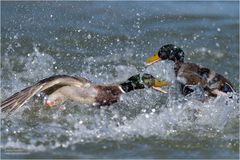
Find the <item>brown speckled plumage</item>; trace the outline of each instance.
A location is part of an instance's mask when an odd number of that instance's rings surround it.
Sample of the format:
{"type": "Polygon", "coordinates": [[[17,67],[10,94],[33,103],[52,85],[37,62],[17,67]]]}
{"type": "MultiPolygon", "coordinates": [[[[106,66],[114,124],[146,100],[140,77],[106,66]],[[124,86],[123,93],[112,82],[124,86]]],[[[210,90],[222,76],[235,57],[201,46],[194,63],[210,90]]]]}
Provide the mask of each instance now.
{"type": "Polygon", "coordinates": [[[105,105],[109,105],[118,101],[121,94],[123,94],[123,92],[119,89],[119,85],[97,85],[94,87],[97,91],[97,96],[95,97],[97,105],[98,104],[105,105]]]}
{"type": "Polygon", "coordinates": [[[214,93],[212,93],[212,91],[217,90],[227,93],[228,92],[232,92],[234,91],[232,85],[226,78],[212,70],[192,63],[181,63],[179,62],[175,64],[175,72],[178,80],[179,77],[183,77],[186,79],[186,83],[180,82],[181,83],[184,85],[199,85],[203,87],[206,91],[208,91],[210,96],[218,96],[214,93]]]}

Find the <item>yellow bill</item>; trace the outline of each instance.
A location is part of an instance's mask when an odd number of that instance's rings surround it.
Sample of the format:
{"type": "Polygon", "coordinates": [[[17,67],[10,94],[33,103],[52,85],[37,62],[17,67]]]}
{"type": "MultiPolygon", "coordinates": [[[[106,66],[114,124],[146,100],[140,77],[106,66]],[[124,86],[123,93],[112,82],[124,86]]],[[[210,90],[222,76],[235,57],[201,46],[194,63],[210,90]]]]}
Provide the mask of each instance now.
{"type": "Polygon", "coordinates": [[[163,81],[155,79],[154,81],[154,85],[153,83],[152,88],[163,93],[168,93],[168,92],[160,88],[160,87],[169,85],[170,84],[172,83],[165,81],[163,81]]]}
{"type": "Polygon", "coordinates": [[[147,66],[152,64],[156,62],[161,60],[161,59],[158,55],[158,53],[155,53],[154,55],[148,58],[147,57],[146,64],[147,66]]]}

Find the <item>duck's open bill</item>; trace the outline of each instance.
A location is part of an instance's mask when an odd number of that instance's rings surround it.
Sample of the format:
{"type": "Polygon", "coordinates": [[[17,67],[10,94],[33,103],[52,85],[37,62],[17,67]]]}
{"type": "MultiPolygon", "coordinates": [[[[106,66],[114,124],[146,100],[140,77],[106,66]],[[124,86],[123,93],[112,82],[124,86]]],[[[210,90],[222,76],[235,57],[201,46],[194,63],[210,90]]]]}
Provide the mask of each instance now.
{"type": "Polygon", "coordinates": [[[160,88],[160,87],[165,86],[170,84],[170,82],[158,80],[156,79],[155,78],[154,83],[152,87],[154,89],[163,93],[168,93],[168,92],[160,88]]]}
{"type": "Polygon", "coordinates": [[[156,62],[161,60],[161,59],[158,54],[159,53],[155,53],[154,55],[148,58],[147,59],[145,65],[148,66],[156,62]]]}
{"type": "Polygon", "coordinates": [[[158,91],[166,94],[167,92],[168,94],[168,92],[164,90],[159,87],[155,87],[153,86],[152,88],[158,91]]]}

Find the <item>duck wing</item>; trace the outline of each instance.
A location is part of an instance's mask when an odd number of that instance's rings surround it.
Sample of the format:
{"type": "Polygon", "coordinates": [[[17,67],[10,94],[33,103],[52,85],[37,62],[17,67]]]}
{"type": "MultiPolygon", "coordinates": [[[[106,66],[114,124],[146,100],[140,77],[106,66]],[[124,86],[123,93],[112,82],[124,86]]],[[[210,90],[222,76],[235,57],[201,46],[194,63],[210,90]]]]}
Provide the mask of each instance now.
{"type": "Polygon", "coordinates": [[[219,95],[224,95],[224,93],[232,92],[236,92],[235,91],[233,87],[233,86],[229,80],[228,80],[223,76],[210,69],[204,67],[200,69],[200,75],[204,77],[207,81],[208,86],[207,87],[211,90],[217,92],[214,94],[219,95]],[[222,92],[223,94],[220,93],[222,92]]]}
{"type": "MultiPolygon", "coordinates": [[[[235,91],[232,85],[229,80],[228,80],[223,76],[208,68],[204,67],[191,63],[184,63],[177,66],[177,80],[183,87],[181,88],[186,88],[185,86],[199,85],[199,86],[203,87],[205,91],[206,91],[212,96],[222,95],[226,95],[227,92],[233,92],[235,91]]],[[[189,92],[193,92],[191,88],[189,92]]]]}
{"type": "Polygon", "coordinates": [[[201,70],[200,66],[197,65],[192,63],[181,63],[181,64],[177,66],[177,80],[180,84],[185,85],[200,85],[204,86],[207,85],[207,81],[200,73],[199,75],[200,70],[199,72],[200,68],[201,70]]]}
{"type": "Polygon", "coordinates": [[[58,76],[53,76],[42,80],[37,83],[22,90],[21,91],[14,94],[2,102],[1,103],[1,111],[4,112],[9,111],[7,112],[12,112],[18,108],[22,106],[31,98],[38,93],[42,91],[46,93],[47,94],[49,94],[55,91],[55,90],[64,86],[70,86],[83,87],[86,83],[90,83],[90,81],[84,78],[80,77],[76,77],[64,75],[56,75],[58,76]]]}

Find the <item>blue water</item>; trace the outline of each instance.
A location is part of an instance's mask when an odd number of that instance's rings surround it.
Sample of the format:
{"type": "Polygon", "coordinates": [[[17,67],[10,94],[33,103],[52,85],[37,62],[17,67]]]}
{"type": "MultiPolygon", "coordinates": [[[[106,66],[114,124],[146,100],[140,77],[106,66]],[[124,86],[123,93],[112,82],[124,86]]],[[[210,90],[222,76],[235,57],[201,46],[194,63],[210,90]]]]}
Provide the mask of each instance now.
{"type": "MultiPolygon", "coordinates": [[[[22,110],[18,112],[10,118],[1,117],[1,158],[160,158],[230,158],[239,159],[239,99],[239,2],[1,2],[1,100],[24,88],[46,77],[57,74],[63,74],[83,76],[97,83],[117,83],[125,80],[132,75],[142,71],[145,59],[154,53],[164,44],[172,43],[181,47],[185,52],[186,61],[196,63],[213,69],[230,80],[233,84],[238,93],[234,94],[232,99],[221,97],[211,99],[207,102],[203,103],[188,97],[182,97],[177,89],[176,84],[166,88],[170,94],[164,95],[149,89],[131,92],[123,96],[119,102],[108,107],[94,108],[90,106],[69,102],[55,108],[47,109],[42,105],[42,101],[36,98],[25,105],[22,110]],[[195,109],[200,110],[196,115],[191,111],[195,109]]],[[[175,79],[172,62],[159,62],[144,71],[169,81],[174,84],[175,79]]]]}

